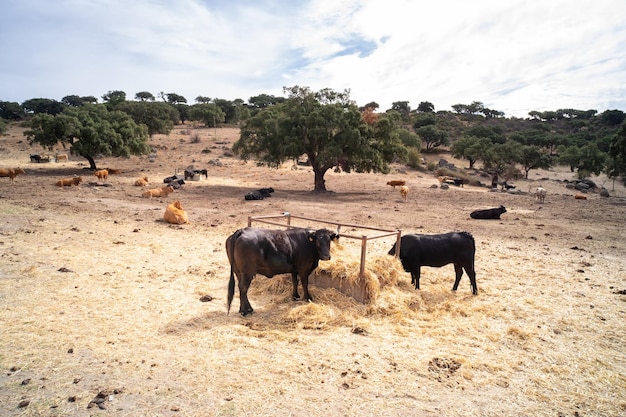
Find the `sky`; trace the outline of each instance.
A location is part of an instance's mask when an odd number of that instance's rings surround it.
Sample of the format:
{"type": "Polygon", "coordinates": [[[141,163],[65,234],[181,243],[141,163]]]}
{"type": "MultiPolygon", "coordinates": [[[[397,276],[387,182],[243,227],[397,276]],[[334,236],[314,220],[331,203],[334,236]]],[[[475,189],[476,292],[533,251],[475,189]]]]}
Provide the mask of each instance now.
{"type": "Polygon", "coordinates": [[[412,110],[424,101],[432,103],[436,110],[452,110],[451,105],[481,102],[487,108],[504,112],[506,117],[528,117],[528,112],[571,108],[579,110],[626,110],[626,2],[622,0],[306,0],[2,0],[0,19],[0,101],[23,102],[34,97],[59,100],[68,95],[101,97],[109,91],[121,90],[132,100],[137,92],[148,91],[156,97],[160,92],[180,94],[192,105],[198,96],[243,101],[261,94],[284,96],[283,87],[305,86],[314,91],[329,88],[338,91],[350,90],[350,97],[360,106],[376,101],[383,112],[395,102],[408,101],[412,110]]]}

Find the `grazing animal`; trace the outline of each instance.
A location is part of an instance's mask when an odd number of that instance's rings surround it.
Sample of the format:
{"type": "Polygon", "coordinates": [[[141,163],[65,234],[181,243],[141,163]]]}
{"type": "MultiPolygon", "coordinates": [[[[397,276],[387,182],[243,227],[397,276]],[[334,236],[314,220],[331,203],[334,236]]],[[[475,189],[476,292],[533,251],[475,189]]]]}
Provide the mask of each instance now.
{"type": "Polygon", "coordinates": [[[506,213],[506,208],[502,205],[497,208],[486,209],[480,210],[476,210],[470,213],[470,217],[474,219],[500,219],[501,214],[506,213]]]}
{"type": "Polygon", "coordinates": [[[118,175],[122,173],[122,171],[121,169],[107,168],[105,169],[107,170],[109,175],[114,175],[112,174],[118,175]]]}
{"type": "Polygon", "coordinates": [[[104,181],[108,179],[109,171],[105,169],[101,169],[94,172],[94,175],[98,178],[99,182],[100,180],[104,181]]]}
{"type": "Polygon", "coordinates": [[[385,184],[391,186],[395,189],[396,186],[403,186],[407,183],[406,182],[405,180],[393,180],[388,182],[385,184]]]}
{"type": "MultiPolygon", "coordinates": [[[[416,289],[420,289],[420,266],[439,267],[452,263],[455,269],[456,277],[452,290],[456,292],[464,269],[469,278],[473,295],[477,294],[476,276],[474,267],[475,251],[475,242],[473,236],[467,232],[452,232],[443,234],[429,235],[408,234],[401,237],[399,258],[406,272],[411,272],[412,282],[416,289]]],[[[396,255],[396,243],[387,254],[396,255]]]]}
{"type": "Polygon", "coordinates": [[[76,177],[68,178],[64,178],[57,181],[55,184],[60,187],[70,186],[74,185],[78,186],[83,179],[81,175],[76,177]]]}
{"type": "Polygon", "coordinates": [[[135,179],[134,185],[137,186],[145,186],[149,183],[147,175],[146,177],[140,178],[136,180],[135,179]]]}
{"type": "Polygon", "coordinates": [[[30,154],[30,161],[33,162],[39,163],[46,162],[50,162],[50,156],[46,154],[30,154]]]}
{"type": "Polygon", "coordinates": [[[147,190],[142,193],[142,197],[150,198],[155,197],[166,197],[175,190],[172,186],[167,186],[167,187],[152,189],[147,190]]]}
{"type": "Polygon", "coordinates": [[[302,285],[305,300],[313,301],[308,289],[308,277],[317,267],[320,260],[330,260],[330,242],[339,238],[337,234],[332,232],[327,229],[311,230],[297,228],[285,230],[274,230],[248,227],[238,230],[228,237],[225,243],[227,254],[231,268],[228,289],[228,299],[227,304],[229,313],[235,289],[235,274],[237,277],[240,302],[239,313],[243,316],[253,313],[253,309],[248,300],[247,293],[252,281],[256,274],[261,274],[269,278],[279,274],[291,273],[293,287],[292,296],[293,300],[299,300],[298,285],[298,276],[302,285]]]}
{"type": "Polygon", "coordinates": [[[536,200],[540,203],[544,203],[547,192],[544,188],[540,187],[538,187],[536,191],[536,200]]]}
{"type": "Polygon", "coordinates": [[[13,183],[15,177],[16,177],[21,174],[25,174],[25,172],[22,168],[18,167],[16,168],[0,169],[0,177],[9,177],[10,179],[10,183],[13,183]]]}
{"type": "Polygon", "coordinates": [[[178,179],[171,181],[167,184],[176,190],[181,189],[185,182],[183,179],[178,179]]]}
{"type": "Polygon", "coordinates": [[[164,183],[168,184],[174,181],[182,180],[186,179],[183,176],[175,175],[164,178],[163,181],[164,183]]]}
{"type": "Polygon", "coordinates": [[[586,196],[583,194],[579,193],[574,196],[575,199],[583,200],[587,200],[587,196],[586,196]]]}
{"type": "Polygon", "coordinates": [[[403,185],[404,186],[400,186],[400,188],[399,188],[401,196],[406,203],[408,192],[409,192],[409,188],[407,186],[403,185]]]}
{"type": "Polygon", "coordinates": [[[438,180],[442,185],[444,183],[453,185],[463,187],[464,181],[462,178],[459,178],[447,176],[440,176],[439,175],[438,180]]]}
{"type": "Polygon", "coordinates": [[[272,194],[275,190],[271,187],[266,187],[268,188],[263,188],[253,191],[251,191],[245,194],[244,199],[247,200],[262,200],[268,197],[271,197],[271,192],[272,194]]]}
{"type": "Polygon", "coordinates": [[[189,223],[188,216],[184,210],[179,200],[177,200],[167,206],[164,216],[164,220],[169,223],[174,224],[182,224],[189,223]]]}
{"type": "Polygon", "coordinates": [[[68,160],[68,155],[66,154],[59,154],[57,155],[56,156],[56,162],[67,162],[68,160]]]}
{"type": "Polygon", "coordinates": [[[516,188],[517,187],[513,185],[509,185],[506,180],[503,183],[502,181],[501,188],[503,190],[511,190],[516,188]]]}
{"type": "Polygon", "coordinates": [[[186,180],[191,178],[195,175],[201,175],[205,176],[205,179],[208,179],[208,171],[205,169],[200,170],[196,169],[191,170],[185,169],[184,174],[184,179],[186,180]]]}

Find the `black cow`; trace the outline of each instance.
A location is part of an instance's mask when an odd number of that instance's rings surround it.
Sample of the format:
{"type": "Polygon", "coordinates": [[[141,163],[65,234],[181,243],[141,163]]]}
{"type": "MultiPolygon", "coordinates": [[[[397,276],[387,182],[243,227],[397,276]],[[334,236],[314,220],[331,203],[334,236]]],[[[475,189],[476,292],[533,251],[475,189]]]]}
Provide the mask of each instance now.
{"type": "Polygon", "coordinates": [[[270,197],[274,190],[271,186],[267,188],[263,188],[253,191],[251,191],[245,194],[244,199],[247,200],[262,200],[268,197],[270,197]]]}
{"type": "Polygon", "coordinates": [[[231,267],[228,289],[228,313],[234,296],[235,282],[234,275],[237,276],[239,290],[240,304],[239,313],[243,316],[253,313],[253,309],[248,300],[247,293],[255,274],[261,274],[269,278],[279,274],[291,273],[293,286],[292,298],[296,301],[300,299],[297,288],[299,275],[302,284],[305,300],[313,301],[308,289],[308,278],[311,272],[317,267],[320,260],[330,260],[330,244],[332,240],[338,239],[338,235],[326,229],[320,229],[315,231],[297,228],[285,230],[273,230],[247,227],[238,230],[228,237],[225,244],[227,254],[231,267]]]}
{"type": "Polygon", "coordinates": [[[172,182],[185,179],[184,176],[177,175],[173,175],[165,178],[163,180],[164,183],[169,184],[172,182]]]}
{"type": "MultiPolygon", "coordinates": [[[[475,242],[473,236],[467,232],[451,232],[446,234],[428,235],[409,234],[402,236],[400,246],[400,259],[405,270],[411,273],[412,281],[416,289],[420,289],[420,266],[441,267],[453,262],[456,274],[456,278],[452,290],[456,292],[464,269],[469,277],[473,295],[477,294],[476,276],[474,268],[475,248],[475,242]]],[[[396,243],[387,254],[396,255],[396,243]]]]}
{"type": "Polygon", "coordinates": [[[185,169],[184,171],[184,175],[185,179],[188,179],[192,178],[196,175],[201,175],[205,176],[206,179],[208,179],[208,173],[207,169],[195,169],[191,170],[185,169]]]}
{"type": "Polygon", "coordinates": [[[470,217],[474,219],[500,219],[500,215],[507,212],[507,210],[503,205],[499,206],[501,207],[488,209],[476,210],[470,213],[470,217]]]}

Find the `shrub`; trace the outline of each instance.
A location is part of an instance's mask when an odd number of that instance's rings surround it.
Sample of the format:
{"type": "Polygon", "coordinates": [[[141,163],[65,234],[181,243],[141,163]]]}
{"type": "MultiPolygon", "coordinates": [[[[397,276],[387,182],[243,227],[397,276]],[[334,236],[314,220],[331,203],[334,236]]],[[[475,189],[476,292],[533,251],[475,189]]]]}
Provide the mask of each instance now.
{"type": "Polygon", "coordinates": [[[416,147],[411,147],[408,151],[408,160],[407,165],[412,168],[419,168],[421,165],[421,160],[422,158],[419,149],[415,148],[416,147]]]}

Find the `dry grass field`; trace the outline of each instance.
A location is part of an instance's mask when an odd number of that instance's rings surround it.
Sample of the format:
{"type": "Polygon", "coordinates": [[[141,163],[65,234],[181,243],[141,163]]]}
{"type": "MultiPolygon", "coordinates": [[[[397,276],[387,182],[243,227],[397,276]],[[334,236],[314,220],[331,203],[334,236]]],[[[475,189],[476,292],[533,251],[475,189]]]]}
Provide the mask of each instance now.
{"type": "MultiPolygon", "coordinates": [[[[523,192],[541,185],[549,191],[544,205],[529,196],[487,191],[485,187],[430,188],[438,182],[431,173],[399,167],[390,175],[327,173],[328,194],[312,194],[313,174],[308,167],[269,169],[231,157],[228,149],[238,137],[238,130],[177,128],[171,135],[150,138],[155,154],[143,157],[95,159],[99,166],[123,170],[108,178],[109,187],[92,185],[97,179],[81,158],[72,155],[67,162],[31,163],[28,155],[42,150],[29,145],[18,126],[0,139],[0,168],[21,167],[27,171],[13,182],[0,177],[0,415],[4,416],[347,416],[626,416],[626,189],[603,178],[593,178],[612,193],[607,199],[591,192],[586,200],[576,200],[562,180],[573,178],[565,169],[529,173],[532,179],[512,181],[523,192]],[[394,240],[390,237],[369,242],[367,267],[391,278],[373,302],[363,305],[333,289],[311,288],[315,303],[292,302],[289,277],[255,278],[250,295],[255,314],[239,317],[237,293],[229,316],[225,313],[229,267],[223,243],[234,230],[247,225],[248,217],[285,213],[339,223],[401,230],[405,233],[471,232],[476,240],[477,296],[472,296],[467,275],[453,294],[454,267],[422,268],[421,290],[415,291],[396,260],[386,255],[394,240]],[[143,198],[134,180],[146,176],[150,186],[161,186],[164,178],[192,164],[198,169],[208,169],[208,178],[190,182],[165,198],[143,198]],[[166,204],[178,199],[190,217],[190,224],[170,225],[162,220],[166,204]],[[470,220],[471,210],[502,205],[508,209],[499,221],[470,220]],[[263,201],[244,201],[245,192],[271,185],[276,193],[263,201]],[[386,182],[391,179],[405,179],[410,189],[406,203],[386,182]],[[82,174],[80,186],[57,188],[56,180],[82,174]]],[[[358,260],[359,243],[343,238],[333,249],[333,262],[358,260]]],[[[361,234],[357,227],[343,227],[341,232],[361,234]]]]}

